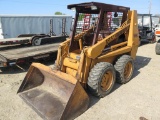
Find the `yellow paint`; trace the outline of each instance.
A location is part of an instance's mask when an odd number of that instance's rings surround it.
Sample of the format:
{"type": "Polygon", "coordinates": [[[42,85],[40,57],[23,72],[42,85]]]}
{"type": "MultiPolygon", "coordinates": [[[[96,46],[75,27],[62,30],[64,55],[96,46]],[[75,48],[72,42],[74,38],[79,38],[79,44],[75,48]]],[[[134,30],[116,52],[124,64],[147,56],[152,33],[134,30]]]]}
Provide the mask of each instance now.
{"type": "Polygon", "coordinates": [[[75,60],[71,58],[66,57],[64,60],[63,65],[67,67],[69,67],[73,69],[77,70],[79,65],[79,61],[75,60]]]}
{"type": "MultiPolygon", "coordinates": [[[[87,81],[88,79],[89,73],[93,67],[93,66],[99,62],[108,62],[112,64],[114,63],[117,58],[118,57],[124,54],[132,55],[130,57],[135,58],[139,43],[138,31],[137,20],[137,12],[135,11],[128,11],[128,13],[127,20],[113,33],[109,35],[105,38],[98,42],[94,45],[93,46],[89,46],[86,48],[83,47],[81,38],[83,34],[77,35],[76,34],[75,40],[79,40],[79,45],[80,49],[70,52],[71,53],[68,52],[70,40],[66,40],[68,41],[62,43],[60,48],[58,51],[58,55],[57,60],[59,64],[62,63],[61,68],[62,71],[73,76],[85,86],[86,86],[87,81]],[[123,34],[125,35],[125,41],[121,43],[110,46],[110,51],[105,52],[103,51],[108,44],[119,37],[119,36],[123,34]]],[[[91,29],[87,32],[88,35],[91,30],[91,29]]],[[[85,34],[86,31],[82,33],[85,34]]]]}

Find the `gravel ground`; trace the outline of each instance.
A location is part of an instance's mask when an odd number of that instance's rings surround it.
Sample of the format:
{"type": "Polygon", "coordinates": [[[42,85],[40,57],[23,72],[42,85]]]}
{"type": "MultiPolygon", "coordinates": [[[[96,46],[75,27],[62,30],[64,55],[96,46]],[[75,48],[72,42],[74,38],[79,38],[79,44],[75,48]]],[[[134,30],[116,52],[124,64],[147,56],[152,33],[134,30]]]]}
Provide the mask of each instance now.
{"type": "MultiPolygon", "coordinates": [[[[159,105],[160,99],[160,74],[159,70],[160,66],[159,62],[160,60],[160,56],[155,55],[155,44],[145,44],[140,46],[138,50],[137,56],[135,62],[135,69],[133,77],[131,81],[124,85],[116,84],[112,93],[104,98],[100,99],[91,96],[91,103],[89,109],[83,114],[76,118],[76,120],[85,120],[83,119],[90,120],[138,120],[143,117],[149,120],[160,120],[160,103],[159,105]]],[[[5,72],[0,72],[0,120],[42,120],[30,107],[25,104],[21,98],[17,95],[17,91],[26,73],[26,72],[14,67],[5,72]]],[[[22,65],[27,70],[30,65],[22,65]]],[[[54,63],[53,62],[45,64],[50,66],[54,63]]]]}

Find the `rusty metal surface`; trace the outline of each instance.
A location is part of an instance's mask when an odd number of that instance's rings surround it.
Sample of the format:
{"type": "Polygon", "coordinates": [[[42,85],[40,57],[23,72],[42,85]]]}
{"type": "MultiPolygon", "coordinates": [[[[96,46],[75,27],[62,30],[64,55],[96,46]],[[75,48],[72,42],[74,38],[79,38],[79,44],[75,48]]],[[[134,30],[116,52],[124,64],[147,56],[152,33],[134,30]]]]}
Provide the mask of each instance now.
{"type": "Polygon", "coordinates": [[[52,120],[56,120],[60,119],[61,116],[65,108],[67,103],[64,100],[57,96],[52,94],[49,92],[40,87],[37,87],[22,93],[20,95],[28,105],[32,107],[43,119],[52,120]]]}
{"type": "Polygon", "coordinates": [[[30,68],[18,91],[19,96],[31,107],[44,119],[47,120],[65,120],[72,119],[78,116],[84,112],[88,108],[89,102],[89,98],[86,92],[85,92],[83,88],[77,80],[73,77],[64,73],[53,71],[48,67],[38,63],[34,63],[30,68]],[[73,80],[68,80],[68,79],[72,79],[73,80]]]}
{"type": "Polygon", "coordinates": [[[123,13],[124,10],[128,10],[131,8],[128,7],[120,6],[109,4],[102,3],[98,2],[88,2],[84,3],[76,4],[71,4],[67,6],[68,9],[75,8],[73,7],[79,8],[77,9],[83,13],[94,13],[92,12],[97,13],[99,13],[100,9],[103,9],[109,11],[116,11],[114,12],[120,11],[118,12],[122,11],[123,13]],[[95,10],[94,11],[89,8],[91,6],[95,6],[99,9],[95,10]]]}

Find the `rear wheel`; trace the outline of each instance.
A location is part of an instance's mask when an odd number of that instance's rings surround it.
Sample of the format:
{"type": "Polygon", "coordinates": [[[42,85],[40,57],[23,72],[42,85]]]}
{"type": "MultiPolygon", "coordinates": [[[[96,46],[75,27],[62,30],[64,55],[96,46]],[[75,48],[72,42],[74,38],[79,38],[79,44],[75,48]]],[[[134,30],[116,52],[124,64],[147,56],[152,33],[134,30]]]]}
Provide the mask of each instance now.
{"type": "Polygon", "coordinates": [[[157,55],[160,55],[160,40],[158,40],[155,48],[155,51],[157,55]]]}
{"type": "Polygon", "coordinates": [[[155,35],[152,35],[152,39],[151,39],[150,43],[155,43],[156,42],[156,38],[155,35]]]}
{"type": "Polygon", "coordinates": [[[142,43],[141,42],[141,37],[139,35],[139,45],[140,47],[142,43]]]}
{"type": "Polygon", "coordinates": [[[140,47],[142,43],[141,42],[141,38],[139,41],[139,45],[140,47]]]}
{"type": "Polygon", "coordinates": [[[105,62],[99,62],[101,63],[97,63],[91,70],[88,78],[88,88],[91,93],[92,94],[99,97],[104,97],[108,94],[109,94],[113,87],[115,82],[115,70],[112,64],[105,62]]]}
{"type": "Polygon", "coordinates": [[[117,82],[123,84],[128,82],[128,80],[129,82],[133,74],[134,68],[134,62],[131,56],[127,55],[124,55],[119,58],[114,66],[116,70],[116,78],[117,82]]]}

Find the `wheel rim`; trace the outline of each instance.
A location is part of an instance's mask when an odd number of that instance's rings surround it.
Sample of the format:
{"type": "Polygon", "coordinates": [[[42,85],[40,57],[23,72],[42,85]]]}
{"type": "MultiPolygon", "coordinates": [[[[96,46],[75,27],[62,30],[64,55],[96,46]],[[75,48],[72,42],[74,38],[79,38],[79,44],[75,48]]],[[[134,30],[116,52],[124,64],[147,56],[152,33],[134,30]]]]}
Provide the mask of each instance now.
{"type": "Polygon", "coordinates": [[[39,39],[35,39],[34,42],[35,45],[39,45],[39,39]]]}
{"type": "Polygon", "coordinates": [[[34,38],[32,42],[32,46],[33,45],[37,46],[40,45],[40,43],[39,38],[34,38]]]}
{"type": "Polygon", "coordinates": [[[104,75],[101,82],[101,87],[103,91],[108,91],[106,90],[110,89],[111,86],[113,82],[113,75],[111,71],[107,71],[104,75]]]}
{"type": "Polygon", "coordinates": [[[129,79],[132,73],[133,69],[132,62],[130,60],[126,65],[124,71],[124,77],[125,79],[129,79]]]}

